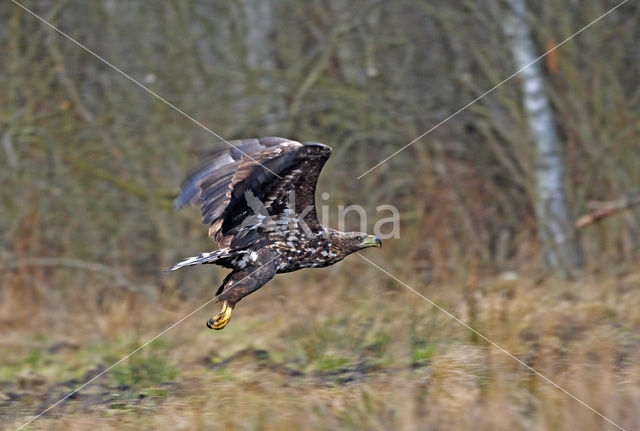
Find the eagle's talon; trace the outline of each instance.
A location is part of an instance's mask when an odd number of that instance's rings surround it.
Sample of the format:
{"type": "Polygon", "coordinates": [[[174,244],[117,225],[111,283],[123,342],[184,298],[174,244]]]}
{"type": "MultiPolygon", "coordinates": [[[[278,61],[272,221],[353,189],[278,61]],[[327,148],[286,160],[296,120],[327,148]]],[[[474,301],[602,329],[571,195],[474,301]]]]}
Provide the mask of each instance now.
{"type": "Polygon", "coordinates": [[[206,325],[209,329],[220,330],[226,326],[230,320],[231,314],[233,309],[225,300],[222,311],[217,315],[207,321],[206,325]]]}

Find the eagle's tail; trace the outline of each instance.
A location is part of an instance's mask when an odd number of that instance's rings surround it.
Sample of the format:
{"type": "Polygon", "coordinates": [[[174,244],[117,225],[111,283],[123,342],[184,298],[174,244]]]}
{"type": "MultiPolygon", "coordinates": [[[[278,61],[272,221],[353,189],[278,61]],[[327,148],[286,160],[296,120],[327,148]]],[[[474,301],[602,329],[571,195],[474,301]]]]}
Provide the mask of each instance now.
{"type": "Polygon", "coordinates": [[[169,272],[174,271],[181,268],[185,266],[191,266],[199,264],[206,264],[215,263],[225,258],[231,257],[236,255],[232,251],[227,248],[223,248],[210,252],[204,252],[196,256],[187,258],[178,263],[171,267],[165,270],[165,272],[169,272]]]}

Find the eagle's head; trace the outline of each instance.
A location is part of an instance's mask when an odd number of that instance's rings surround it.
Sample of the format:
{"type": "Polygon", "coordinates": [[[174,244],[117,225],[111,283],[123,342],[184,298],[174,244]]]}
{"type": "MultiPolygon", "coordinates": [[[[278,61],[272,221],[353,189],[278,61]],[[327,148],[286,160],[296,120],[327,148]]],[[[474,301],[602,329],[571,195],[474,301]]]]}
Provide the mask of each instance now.
{"type": "Polygon", "coordinates": [[[355,246],[359,249],[357,250],[372,247],[382,248],[382,243],[381,239],[376,236],[358,232],[357,231],[355,239],[355,246]]]}
{"type": "Polygon", "coordinates": [[[382,247],[382,241],[376,236],[361,232],[344,232],[332,230],[331,240],[332,249],[337,249],[339,257],[343,258],[350,254],[369,247],[382,247]]]}

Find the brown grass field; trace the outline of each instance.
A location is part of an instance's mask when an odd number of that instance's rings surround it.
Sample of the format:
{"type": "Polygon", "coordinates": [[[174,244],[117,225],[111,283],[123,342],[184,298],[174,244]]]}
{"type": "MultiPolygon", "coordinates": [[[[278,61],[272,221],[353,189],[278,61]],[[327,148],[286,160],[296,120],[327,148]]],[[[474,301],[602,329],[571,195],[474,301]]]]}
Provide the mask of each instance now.
{"type": "MultiPolygon", "coordinates": [[[[213,305],[204,308],[24,429],[51,430],[85,429],[102,430],[152,429],[173,430],[212,429],[311,429],[586,430],[616,429],[594,413],[530,371],[358,257],[352,257],[336,267],[282,276],[241,303],[226,330],[210,332],[203,323],[218,307],[213,305]],[[351,284],[366,285],[366,289],[350,290],[351,284]]],[[[627,430],[639,427],[640,373],[638,327],[640,323],[640,272],[630,272],[611,277],[582,279],[573,283],[519,278],[514,273],[479,281],[475,276],[461,284],[426,283],[423,276],[399,272],[395,275],[627,430]]],[[[35,291],[27,304],[18,273],[4,278],[8,283],[2,301],[2,328],[0,343],[0,409],[4,429],[13,429],[205,302],[207,297],[185,301],[173,294],[155,296],[125,289],[103,292],[96,306],[90,285],[71,302],[61,297],[55,314],[46,304],[54,301],[50,292],[35,291]]],[[[192,271],[213,271],[208,267],[192,271]]]]}

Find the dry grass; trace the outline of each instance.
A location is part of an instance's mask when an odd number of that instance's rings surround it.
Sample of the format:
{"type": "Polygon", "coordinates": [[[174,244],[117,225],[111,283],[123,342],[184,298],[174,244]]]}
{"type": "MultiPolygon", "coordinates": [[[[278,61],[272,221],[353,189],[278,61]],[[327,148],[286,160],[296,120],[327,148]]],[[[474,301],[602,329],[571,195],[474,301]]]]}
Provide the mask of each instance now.
{"type": "MultiPolygon", "coordinates": [[[[476,337],[440,311],[355,258],[337,267],[283,276],[241,303],[229,327],[217,333],[203,327],[208,314],[218,311],[209,306],[101,378],[73,398],[30,425],[30,429],[54,430],[71,429],[303,429],[457,429],[504,430],[614,429],[601,418],[476,337]],[[355,283],[368,288],[348,288],[355,283]]],[[[421,288],[420,278],[397,274],[432,299],[626,429],[636,429],[640,424],[638,402],[640,395],[640,344],[636,333],[640,322],[640,273],[633,273],[615,278],[585,279],[570,284],[550,280],[538,284],[512,276],[473,282],[472,286],[437,284],[421,288]]],[[[0,410],[6,430],[13,428],[199,305],[167,293],[151,301],[131,295],[116,295],[95,309],[62,314],[62,307],[75,308],[71,303],[52,304],[45,291],[29,328],[15,327],[3,332],[0,347],[0,410]]],[[[6,290],[3,305],[12,303],[11,290],[6,290]]]]}

